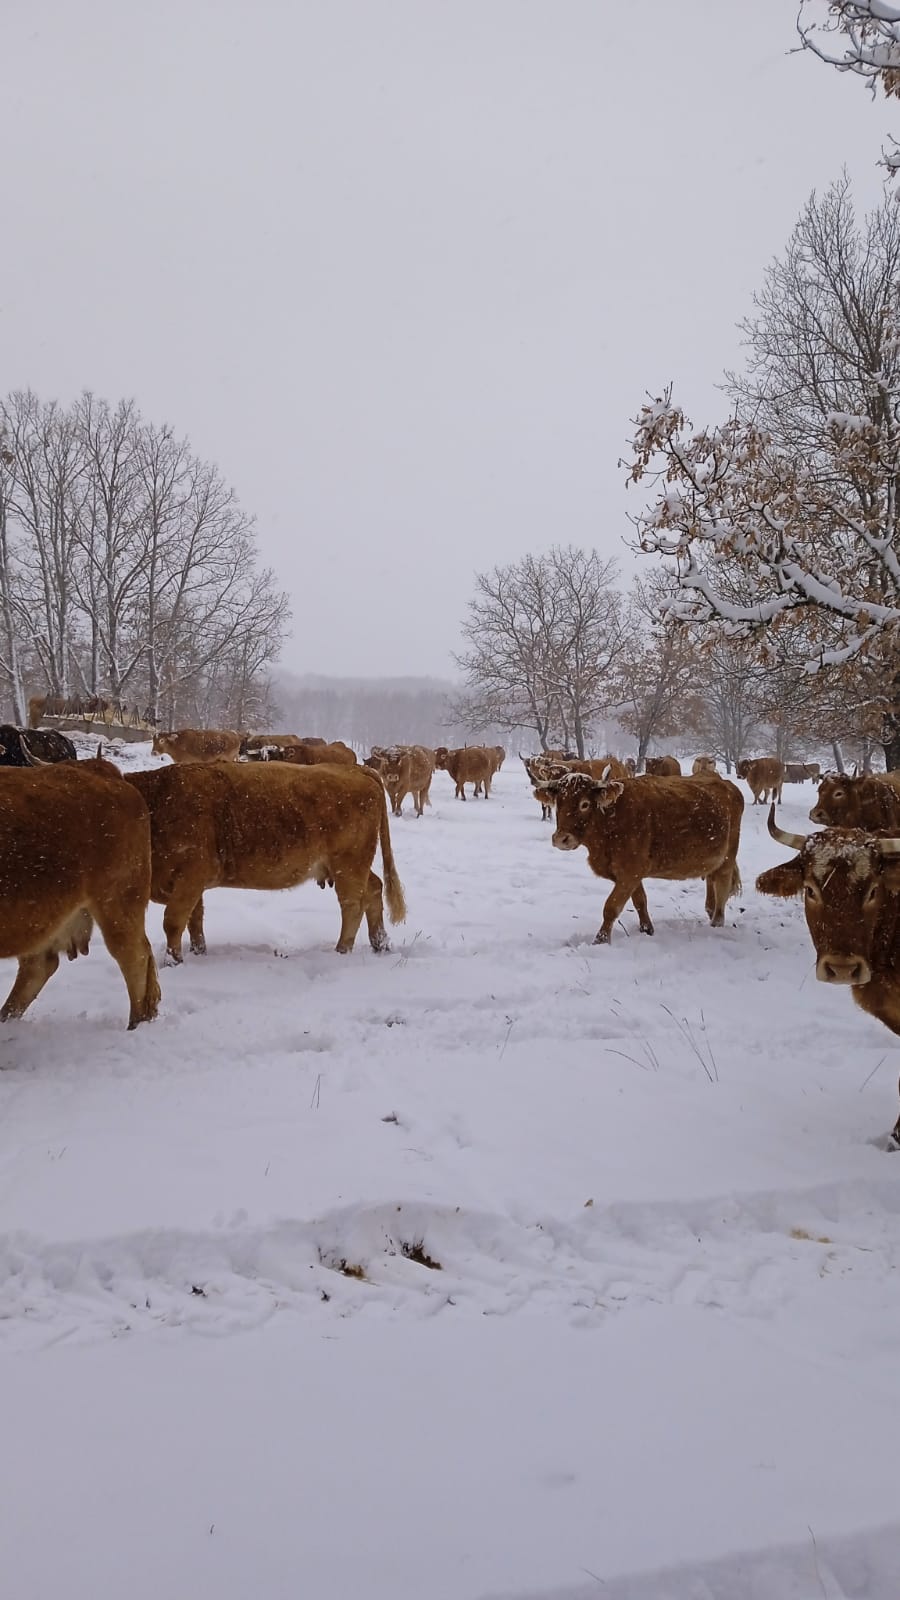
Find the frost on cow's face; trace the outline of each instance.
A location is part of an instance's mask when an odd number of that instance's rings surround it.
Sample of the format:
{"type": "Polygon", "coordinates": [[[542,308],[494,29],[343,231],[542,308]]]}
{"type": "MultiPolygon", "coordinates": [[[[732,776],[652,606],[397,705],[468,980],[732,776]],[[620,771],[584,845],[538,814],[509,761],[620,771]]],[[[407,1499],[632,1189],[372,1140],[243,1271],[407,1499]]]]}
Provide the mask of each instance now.
{"type": "Polygon", "coordinates": [[[552,839],[554,847],[563,850],[577,849],[616,803],[624,788],[623,782],[616,780],[596,780],[583,773],[567,773],[563,778],[549,786],[555,795],[557,808],[557,826],[552,839]]]}
{"type": "Polygon", "coordinates": [[[900,887],[900,859],[895,848],[900,842],[854,830],[829,829],[805,838],[781,835],[781,841],[800,845],[796,857],[762,874],[757,881],[758,891],[783,897],[802,895],[808,928],[816,953],[816,977],[823,982],[861,986],[871,981],[877,943],[884,933],[884,914],[896,913],[896,897],[900,887]]]}

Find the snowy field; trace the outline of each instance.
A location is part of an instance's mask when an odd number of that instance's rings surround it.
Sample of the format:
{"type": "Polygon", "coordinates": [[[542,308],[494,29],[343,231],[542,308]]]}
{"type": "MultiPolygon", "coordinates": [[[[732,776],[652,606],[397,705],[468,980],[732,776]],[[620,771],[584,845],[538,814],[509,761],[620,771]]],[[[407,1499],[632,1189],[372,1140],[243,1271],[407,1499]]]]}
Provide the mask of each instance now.
{"type": "MultiPolygon", "coordinates": [[[[299,1600],[600,1600],[899,1600],[900,1586],[900,1159],[881,1148],[897,1113],[898,1043],[842,991],[817,984],[801,907],[756,896],[755,873],[785,856],[748,800],[740,862],[746,889],[719,932],[705,924],[702,884],[647,884],[656,937],[640,937],[630,908],[607,950],[592,945],[606,891],[578,854],[556,853],[516,760],[507,761],[490,802],[455,803],[449,777],[435,774],[432,812],[392,824],[411,915],[388,956],[333,954],[339,920],[335,896],[310,885],[282,895],[213,891],[206,906],[209,955],[163,971],[160,1020],[128,1035],[125,987],[97,938],[89,959],[64,965],[26,1018],[0,1033],[0,1416],[0,1572],[9,1600],[299,1600]]],[[[782,824],[801,829],[815,791],[787,788],[782,824]]],[[[161,908],[150,908],[151,938],[161,948],[161,908]]]]}

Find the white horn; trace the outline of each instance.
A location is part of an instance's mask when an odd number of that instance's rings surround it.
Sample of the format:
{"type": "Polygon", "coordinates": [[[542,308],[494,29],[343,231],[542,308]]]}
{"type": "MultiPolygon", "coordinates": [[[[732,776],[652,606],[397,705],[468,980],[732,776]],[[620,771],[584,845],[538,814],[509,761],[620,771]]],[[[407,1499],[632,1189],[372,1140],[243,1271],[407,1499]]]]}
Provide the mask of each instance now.
{"type": "MultiPolygon", "coordinates": [[[[803,849],[808,836],[790,833],[779,828],[775,821],[775,805],[773,800],[771,805],[768,820],[768,832],[773,839],[789,848],[799,851],[803,849]]],[[[898,848],[900,848],[900,840],[897,840],[898,848]]]]}
{"type": "Polygon", "coordinates": [[[875,841],[880,854],[884,856],[889,856],[900,855],[900,837],[878,837],[875,841]]]}

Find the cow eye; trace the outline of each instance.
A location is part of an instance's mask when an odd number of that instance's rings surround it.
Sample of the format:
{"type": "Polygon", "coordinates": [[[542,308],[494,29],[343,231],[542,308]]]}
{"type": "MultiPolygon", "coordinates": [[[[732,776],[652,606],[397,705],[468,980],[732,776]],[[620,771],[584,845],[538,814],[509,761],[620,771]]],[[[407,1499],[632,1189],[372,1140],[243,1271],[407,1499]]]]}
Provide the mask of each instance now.
{"type": "Polygon", "coordinates": [[[873,903],[878,897],[879,891],[879,885],[874,882],[869,888],[866,894],[864,904],[869,905],[873,903]]]}
{"type": "Polygon", "coordinates": [[[836,800],[842,800],[844,797],[844,791],[841,789],[839,789],[834,792],[833,799],[836,800]]]}
{"type": "Polygon", "coordinates": [[[805,887],[805,893],[807,898],[813,901],[821,897],[818,887],[813,884],[807,884],[805,887]]]}
{"type": "Polygon", "coordinates": [[[590,801],[585,796],[579,803],[579,812],[585,813],[590,810],[590,801]]]}

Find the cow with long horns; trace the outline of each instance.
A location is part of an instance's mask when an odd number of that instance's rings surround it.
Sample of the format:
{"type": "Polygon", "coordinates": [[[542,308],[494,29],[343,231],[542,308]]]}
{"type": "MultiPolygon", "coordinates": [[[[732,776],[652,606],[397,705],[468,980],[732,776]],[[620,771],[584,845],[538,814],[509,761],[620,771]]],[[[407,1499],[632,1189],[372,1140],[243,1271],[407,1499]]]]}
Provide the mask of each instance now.
{"type": "MultiPolygon", "coordinates": [[[[759,875],[756,888],[762,893],[789,899],[802,894],[808,929],[816,952],[816,976],[819,981],[850,986],[855,1004],[900,1035],[900,837],[866,833],[860,830],[828,828],[810,835],[791,833],[776,826],[774,803],[769,811],[768,830],[773,839],[796,852],[793,858],[759,875]]],[[[900,1144],[900,1117],[893,1130],[894,1141],[900,1144]]]]}

